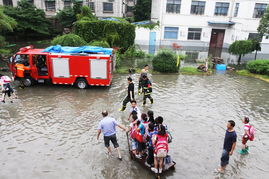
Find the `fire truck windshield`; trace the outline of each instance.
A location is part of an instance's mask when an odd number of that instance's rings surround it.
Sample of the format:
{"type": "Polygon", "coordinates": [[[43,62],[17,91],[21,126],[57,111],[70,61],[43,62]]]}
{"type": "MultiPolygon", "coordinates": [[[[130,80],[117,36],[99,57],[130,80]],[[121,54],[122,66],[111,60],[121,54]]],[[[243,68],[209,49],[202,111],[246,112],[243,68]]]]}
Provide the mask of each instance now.
{"type": "Polygon", "coordinates": [[[18,54],[18,56],[17,54],[14,60],[15,63],[24,64],[26,66],[30,65],[29,64],[29,55],[22,55],[18,54]]]}

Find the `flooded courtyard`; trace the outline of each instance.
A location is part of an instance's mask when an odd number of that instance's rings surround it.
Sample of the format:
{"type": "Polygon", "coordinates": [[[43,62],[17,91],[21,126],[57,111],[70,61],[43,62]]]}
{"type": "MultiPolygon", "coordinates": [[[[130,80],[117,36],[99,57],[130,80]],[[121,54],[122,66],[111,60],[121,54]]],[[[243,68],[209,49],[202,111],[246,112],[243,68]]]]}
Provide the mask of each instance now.
{"type": "MultiPolygon", "coordinates": [[[[165,174],[163,178],[258,178],[269,178],[269,84],[260,80],[228,74],[217,74],[210,76],[158,75],[152,75],[154,105],[141,106],[142,96],[136,96],[140,109],[144,112],[150,109],[154,111],[156,117],[160,115],[164,117],[164,120],[173,136],[173,141],[170,145],[170,154],[177,163],[175,170],[165,174]],[[236,150],[224,175],[213,173],[219,165],[227,120],[234,120],[236,124],[236,131],[238,135],[238,141],[236,150]],[[249,116],[257,131],[255,142],[249,142],[251,152],[243,157],[237,152],[241,146],[241,135],[243,131],[243,125],[240,119],[244,116],[249,116]]],[[[120,146],[123,151],[123,161],[118,161],[116,157],[108,158],[102,139],[96,140],[98,122],[101,118],[101,111],[105,109],[121,123],[128,127],[127,112],[118,112],[122,101],[126,94],[126,81],[127,75],[115,75],[112,86],[108,88],[90,88],[86,90],[79,90],[69,86],[39,85],[23,89],[17,89],[19,98],[13,103],[0,104],[0,179],[27,178],[53,179],[60,178],[70,179],[99,178],[117,178],[121,179],[130,178],[155,178],[152,174],[137,163],[131,160],[129,156],[125,131],[118,130],[117,134],[120,146]]],[[[133,76],[137,85],[138,76],[133,76]]]]}

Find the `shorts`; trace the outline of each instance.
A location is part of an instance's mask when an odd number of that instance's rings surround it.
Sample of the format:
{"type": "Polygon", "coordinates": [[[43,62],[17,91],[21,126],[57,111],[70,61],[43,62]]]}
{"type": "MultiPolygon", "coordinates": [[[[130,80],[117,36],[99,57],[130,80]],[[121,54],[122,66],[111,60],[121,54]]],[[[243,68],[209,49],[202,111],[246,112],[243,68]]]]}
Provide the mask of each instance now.
{"type": "Polygon", "coordinates": [[[8,95],[8,97],[12,96],[10,95],[14,93],[14,91],[10,84],[11,83],[6,83],[8,84],[4,84],[3,86],[5,90],[4,93],[8,95]]]}
{"type": "Polygon", "coordinates": [[[221,160],[221,167],[224,167],[229,164],[229,152],[228,152],[224,149],[222,153],[221,160]]]}
{"type": "Polygon", "coordinates": [[[242,138],[242,144],[245,145],[249,139],[248,135],[244,135],[242,138]]]}
{"type": "Polygon", "coordinates": [[[131,150],[137,150],[138,146],[138,143],[135,141],[137,140],[131,139],[131,150]]]}
{"type": "Polygon", "coordinates": [[[114,146],[114,148],[118,148],[119,146],[118,142],[117,141],[116,134],[109,136],[104,136],[104,141],[105,147],[109,147],[110,145],[110,140],[114,146]]]}
{"type": "Polygon", "coordinates": [[[138,143],[138,147],[137,148],[138,152],[141,152],[146,149],[146,144],[144,143],[136,142],[138,143]]]}

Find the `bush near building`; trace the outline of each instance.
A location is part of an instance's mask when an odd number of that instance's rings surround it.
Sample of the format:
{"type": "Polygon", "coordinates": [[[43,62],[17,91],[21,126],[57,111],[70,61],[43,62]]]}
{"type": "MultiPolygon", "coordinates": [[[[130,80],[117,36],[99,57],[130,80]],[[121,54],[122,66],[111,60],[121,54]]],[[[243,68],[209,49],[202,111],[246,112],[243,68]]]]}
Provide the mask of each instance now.
{"type": "Polygon", "coordinates": [[[161,50],[155,57],[154,55],[153,62],[153,67],[154,71],[156,71],[164,73],[177,73],[179,70],[179,63],[177,59],[177,55],[171,51],[169,50],[161,50]]]}
{"type": "Polygon", "coordinates": [[[108,48],[111,46],[105,41],[93,41],[88,44],[91,46],[96,46],[101,47],[108,48]]]}
{"type": "Polygon", "coordinates": [[[75,23],[74,28],[74,32],[88,42],[90,42],[94,40],[103,41],[107,41],[111,47],[120,47],[121,51],[125,51],[131,46],[134,44],[135,36],[135,26],[131,24],[127,23],[123,23],[111,21],[88,21],[80,20],[75,23]]]}
{"type": "Polygon", "coordinates": [[[240,56],[238,58],[238,63],[236,64],[240,65],[241,61],[242,54],[243,55],[247,54],[255,50],[254,48],[253,50],[253,42],[250,40],[238,40],[234,42],[229,46],[228,52],[232,54],[240,56]]]}
{"type": "Polygon", "coordinates": [[[75,34],[67,34],[65,35],[59,36],[54,38],[51,43],[53,45],[72,46],[75,47],[87,45],[87,43],[84,39],[79,36],[75,34]]]}
{"type": "Polygon", "coordinates": [[[256,61],[251,61],[247,63],[247,70],[252,73],[264,75],[268,75],[269,77],[269,60],[254,60],[256,61]]]}

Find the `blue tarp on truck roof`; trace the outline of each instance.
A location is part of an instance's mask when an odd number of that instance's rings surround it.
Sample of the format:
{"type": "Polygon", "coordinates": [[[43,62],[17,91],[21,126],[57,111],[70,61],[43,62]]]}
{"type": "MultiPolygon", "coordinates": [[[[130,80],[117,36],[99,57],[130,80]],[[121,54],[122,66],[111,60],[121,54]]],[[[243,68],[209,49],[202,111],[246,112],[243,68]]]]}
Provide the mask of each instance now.
{"type": "Polygon", "coordinates": [[[66,46],[62,47],[61,45],[57,45],[55,46],[51,46],[46,48],[43,52],[58,53],[91,53],[100,54],[112,55],[113,49],[111,48],[106,48],[94,46],[88,46],[74,47],[70,47],[66,46]]]}

